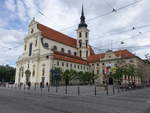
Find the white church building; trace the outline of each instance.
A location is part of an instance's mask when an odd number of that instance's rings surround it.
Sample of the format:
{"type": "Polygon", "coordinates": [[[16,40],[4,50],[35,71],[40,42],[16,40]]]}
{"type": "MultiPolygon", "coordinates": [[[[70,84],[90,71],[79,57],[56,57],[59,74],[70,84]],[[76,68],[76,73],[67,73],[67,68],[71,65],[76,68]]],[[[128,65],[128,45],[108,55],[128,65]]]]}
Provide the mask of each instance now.
{"type": "MultiPolygon", "coordinates": [[[[93,50],[89,44],[89,30],[87,25],[85,22],[85,18],[83,8],[82,6],[82,11],[80,20],[80,24],[78,25],[78,29],[76,30],[77,38],[75,39],[68,36],[53,29],[41,24],[37,22],[36,22],[34,18],[29,25],[28,29],[28,33],[25,38],[24,41],[24,50],[22,56],[19,57],[16,64],[16,72],[15,83],[18,84],[22,83],[25,84],[30,81],[32,84],[36,83],[38,84],[42,82],[45,84],[50,83],[51,79],[51,74],[50,70],[56,67],[60,67],[63,71],[67,69],[72,69],[78,71],[89,72],[93,72],[96,74],[100,75],[105,73],[105,67],[106,67],[108,63],[112,65],[115,65],[116,61],[115,59],[123,59],[123,58],[127,60],[136,59],[137,57],[128,51],[126,50],[115,51],[115,52],[110,51],[106,53],[100,54],[95,54],[93,50]]],[[[100,82],[102,82],[102,76],[100,80],[100,82]]]]}

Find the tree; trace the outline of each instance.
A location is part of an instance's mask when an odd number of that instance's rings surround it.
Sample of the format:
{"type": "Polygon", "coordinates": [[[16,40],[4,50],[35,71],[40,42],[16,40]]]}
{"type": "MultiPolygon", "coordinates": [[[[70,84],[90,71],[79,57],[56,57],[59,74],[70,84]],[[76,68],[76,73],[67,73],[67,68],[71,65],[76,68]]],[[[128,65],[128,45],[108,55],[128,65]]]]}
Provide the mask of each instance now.
{"type": "Polygon", "coordinates": [[[8,65],[3,66],[5,65],[0,65],[0,81],[3,82],[14,82],[15,80],[15,75],[16,69],[15,68],[8,65]]]}
{"type": "Polygon", "coordinates": [[[98,76],[93,73],[89,72],[84,72],[86,73],[80,72],[78,74],[78,79],[84,83],[92,83],[98,76]]]}
{"type": "Polygon", "coordinates": [[[124,72],[125,68],[124,70],[124,67],[120,66],[116,66],[115,69],[114,71],[113,69],[112,76],[115,80],[120,81],[122,79],[124,72]]]}
{"type": "Polygon", "coordinates": [[[64,70],[66,71],[62,73],[62,78],[65,82],[66,85],[69,85],[69,81],[72,80],[72,77],[69,70],[64,70]]]}

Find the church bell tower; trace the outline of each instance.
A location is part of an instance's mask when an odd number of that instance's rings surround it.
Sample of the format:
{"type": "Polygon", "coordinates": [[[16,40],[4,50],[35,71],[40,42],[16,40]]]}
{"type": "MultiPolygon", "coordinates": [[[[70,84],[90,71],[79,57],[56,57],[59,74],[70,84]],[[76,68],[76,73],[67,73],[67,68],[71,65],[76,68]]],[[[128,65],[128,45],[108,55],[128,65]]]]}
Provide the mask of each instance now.
{"type": "Polygon", "coordinates": [[[84,59],[86,60],[89,55],[90,55],[89,42],[89,31],[87,27],[88,26],[85,22],[85,19],[83,6],[82,4],[82,10],[80,20],[80,24],[78,25],[77,34],[77,42],[78,56],[79,56],[84,59]]]}

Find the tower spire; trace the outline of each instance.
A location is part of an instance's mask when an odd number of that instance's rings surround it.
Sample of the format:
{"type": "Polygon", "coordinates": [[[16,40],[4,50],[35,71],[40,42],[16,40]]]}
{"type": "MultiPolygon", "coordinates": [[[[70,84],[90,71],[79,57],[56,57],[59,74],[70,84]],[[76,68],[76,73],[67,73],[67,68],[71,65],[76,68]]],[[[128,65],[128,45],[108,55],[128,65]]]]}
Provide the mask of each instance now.
{"type": "Polygon", "coordinates": [[[82,3],[82,9],[81,16],[80,20],[81,18],[81,22],[85,22],[84,10],[83,5],[82,3]]]}
{"type": "Polygon", "coordinates": [[[78,27],[80,28],[81,27],[87,27],[87,24],[85,22],[84,10],[83,3],[82,5],[82,11],[81,12],[80,23],[78,27]]]}

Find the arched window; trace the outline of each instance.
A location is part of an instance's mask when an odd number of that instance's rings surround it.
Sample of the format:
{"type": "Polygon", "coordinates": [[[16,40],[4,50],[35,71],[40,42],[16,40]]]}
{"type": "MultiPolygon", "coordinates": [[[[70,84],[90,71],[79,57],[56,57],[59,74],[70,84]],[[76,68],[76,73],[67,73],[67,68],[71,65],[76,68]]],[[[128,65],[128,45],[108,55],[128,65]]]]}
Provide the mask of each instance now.
{"type": "Polygon", "coordinates": [[[79,54],[81,58],[82,54],[81,49],[79,53],[79,54]]]}
{"type": "Polygon", "coordinates": [[[46,75],[45,74],[45,68],[43,66],[42,72],[42,76],[46,75]]]}
{"type": "Polygon", "coordinates": [[[86,57],[88,57],[88,51],[86,51],[86,57]]]}
{"type": "Polygon", "coordinates": [[[82,33],[80,31],[79,33],[79,37],[82,37],[82,33]]]}
{"type": "Polygon", "coordinates": [[[68,50],[68,54],[72,55],[71,54],[71,50],[68,50]]]}
{"type": "Polygon", "coordinates": [[[83,46],[82,45],[82,40],[79,40],[79,47],[83,46]]]}
{"type": "Polygon", "coordinates": [[[53,48],[54,51],[57,51],[57,46],[54,45],[53,48]]]}
{"type": "Polygon", "coordinates": [[[24,50],[26,50],[26,43],[24,46],[24,50]]]}
{"type": "Polygon", "coordinates": [[[35,32],[34,31],[34,29],[31,29],[31,33],[35,32]]]}
{"type": "Polygon", "coordinates": [[[23,67],[21,68],[22,78],[24,75],[24,68],[23,67]]]}
{"type": "Polygon", "coordinates": [[[45,64],[41,65],[43,66],[42,71],[42,76],[46,75],[45,74],[45,64]]]}
{"type": "Polygon", "coordinates": [[[64,48],[61,48],[61,52],[65,53],[63,52],[65,51],[64,48]]]}
{"type": "Polygon", "coordinates": [[[86,48],[88,45],[88,40],[86,40],[86,48]]]}
{"type": "Polygon", "coordinates": [[[29,50],[29,56],[33,55],[32,54],[32,43],[30,43],[29,50]]]}
{"type": "Polygon", "coordinates": [[[37,38],[35,41],[35,48],[37,45],[37,38]]]}
{"type": "Polygon", "coordinates": [[[59,61],[57,61],[57,66],[59,66],[59,61]]]}
{"type": "Polygon", "coordinates": [[[32,76],[35,76],[35,65],[33,65],[33,69],[32,76]]]}
{"type": "Polygon", "coordinates": [[[78,53],[74,52],[74,56],[78,55],[76,54],[78,53]]]}
{"type": "Polygon", "coordinates": [[[87,39],[88,36],[88,32],[87,31],[85,35],[87,39]]]}
{"type": "Polygon", "coordinates": [[[64,66],[64,62],[62,62],[62,66],[64,66]]]}

